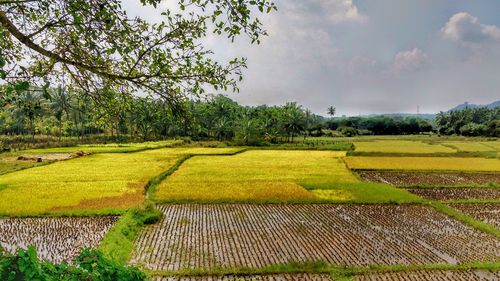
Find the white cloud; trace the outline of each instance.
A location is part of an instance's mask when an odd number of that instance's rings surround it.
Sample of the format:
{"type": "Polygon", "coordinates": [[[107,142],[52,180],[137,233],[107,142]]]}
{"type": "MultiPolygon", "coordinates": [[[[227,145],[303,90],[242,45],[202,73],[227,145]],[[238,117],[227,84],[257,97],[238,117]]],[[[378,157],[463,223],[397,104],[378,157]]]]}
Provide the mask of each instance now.
{"type": "Polygon", "coordinates": [[[359,13],[357,6],[354,4],[352,0],[319,0],[319,3],[326,15],[330,22],[334,24],[344,22],[356,22],[361,23],[366,21],[367,17],[359,13]]]}
{"type": "Polygon", "coordinates": [[[403,72],[407,72],[416,71],[422,69],[429,61],[428,55],[418,48],[414,48],[413,50],[402,51],[397,53],[395,56],[393,66],[394,71],[398,73],[403,72]]]}
{"type": "Polygon", "coordinates": [[[500,28],[496,26],[483,24],[476,18],[465,12],[461,12],[452,16],[446,24],[441,30],[442,35],[444,39],[465,43],[479,43],[487,41],[500,41],[500,28]]]}

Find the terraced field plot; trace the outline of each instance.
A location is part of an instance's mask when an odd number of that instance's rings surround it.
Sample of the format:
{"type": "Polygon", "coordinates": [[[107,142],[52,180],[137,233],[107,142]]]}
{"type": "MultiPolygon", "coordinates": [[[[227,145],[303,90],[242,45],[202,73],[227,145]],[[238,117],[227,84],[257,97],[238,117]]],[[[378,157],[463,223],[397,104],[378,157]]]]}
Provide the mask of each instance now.
{"type": "Polygon", "coordinates": [[[354,280],[359,281],[385,281],[390,280],[399,281],[430,281],[434,280],[447,281],[491,281],[500,280],[500,272],[498,271],[472,270],[455,271],[447,270],[434,270],[430,271],[416,271],[404,272],[386,273],[370,274],[361,276],[357,276],[354,280]]]}
{"type": "Polygon", "coordinates": [[[26,154],[34,154],[57,153],[72,153],[76,151],[82,151],[90,153],[112,153],[129,152],[138,151],[142,150],[149,149],[161,148],[171,146],[182,143],[182,141],[176,140],[167,140],[165,141],[148,142],[138,143],[121,143],[99,144],[95,144],[81,145],[66,147],[47,148],[39,149],[32,149],[10,153],[8,153],[13,155],[26,154]]]}
{"type": "Polygon", "coordinates": [[[485,204],[451,204],[452,207],[481,221],[495,225],[496,227],[500,229],[500,203],[489,203],[485,204]]]}
{"type": "Polygon", "coordinates": [[[408,170],[431,171],[469,171],[492,172],[500,172],[500,159],[471,158],[459,157],[371,157],[351,156],[346,158],[346,163],[351,169],[362,170],[408,170]]]}
{"type": "Polygon", "coordinates": [[[118,218],[111,216],[105,216],[103,217],[75,217],[53,218],[0,218],[0,245],[8,252],[14,253],[19,248],[26,248],[31,245],[36,246],[39,258],[59,263],[63,261],[70,262],[77,256],[82,248],[97,247],[99,243],[118,218]]]}
{"type": "Polygon", "coordinates": [[[133,153],[103,153],[65,161],[11,173],[0,176],[0,214],[35,214],[51,212],[76,211],[94,211],[114,209],[121,210],[132,207],[142,202],[144,198],[144,188],[150,179],[171,167],[183,155],[194,153],[216,154],[233,152],[236,148],[165,148],[133,153]]]}
{"type": "Polygon", "coordinates": [[[434,200],[461,200],[476,199],[491,200],[495,199],[500,200],[500,189],[496,188],[417,188],[408,190],[412,193],[421,196],[427,199],[434,200]]]}
{"type": "Polygon", "coordinates": [[[500,145],[496,142],[490,141],[492,142],[466,141],[455,141],[451,142],[443,142],[442,145],[444,145],[455,148],[459,151],[470,152],[478,152],[495,151],[499,151],[500,149],[500,145]]]}
{"type": "Polygon", "coordinates": [[[160,277],[152,279],[155,281],[333,281],[329,275],[313,274],[276,274],[274,275],[253,275],[243,276],[231,275],[216,277],[218,276],[194,277],[160,277]]]}
{"type": "Polygon", "coordinates": [[[299,185],[299,183],[358,182],[357,178],[347,170],[340,158],[346,152],[318,151],[269,151],[249,151],[229,157],[223,156],[195,157],[188,160],[172,175],[159,185],[156,197],[160,200],[180,201],[184,200],[197,202],[219,200],[239,201],[252,200],[273,200],[280,201],[306,199],[311,199],[316,197],[299,185]]]}
{"type": "Polygon", "coordinates": [[[458,150],[449,147],[438,144],[429,144],[421,141],[399,140],[375,140],[373,141],[360,141],[354,142],[356,152],[370,152],[393,153],[412,153],[416,154],[437,153],[454,153],[458,150]]]}
{"type": "Polygon", "coordinates": [[[415,202],[418,198],[406,192],[387,185],[373,184],[367,184],[359,181],[346,167],[341,158],[346,152],[324,151],[292,151],[252,150],[237,155],[227,156],[194,157],[188,160],[174,173],[158,186],[155,198],[161,202],[176,203],[183,202],[229,202],[233,203],[250,202],[307,202],[320,200],[339,201],[384,202],[388,201],[399,202],[415,202]]]}
{"type": "Polygon", "coordinates": [[[357,266],[377,264],[381,265],[439,263],[454,263],[478,260],[497,260],[500,256],[500,240],[464,225],[432,209],[417,205],[327,205],[323,204],[283,205],[168,205],[160,206],[165,215],[161,223],[149,227],[141,233],[137,240],[132,262],[151,270],[163,270],[233,268],[243,267],[260,268],[274,264],[323,260],[332,264],[357,266]]]}
{"type": "Polygon", "coordinates": [[[402,187],[424,185],[444,186],[463,185],[482,185],[492,183],[500,183],[500,173],[440,173],[406,172],[400,171],[396,172],[388,171],[357,171],[358,175],[366,181],[384,183],[402,187]]]}

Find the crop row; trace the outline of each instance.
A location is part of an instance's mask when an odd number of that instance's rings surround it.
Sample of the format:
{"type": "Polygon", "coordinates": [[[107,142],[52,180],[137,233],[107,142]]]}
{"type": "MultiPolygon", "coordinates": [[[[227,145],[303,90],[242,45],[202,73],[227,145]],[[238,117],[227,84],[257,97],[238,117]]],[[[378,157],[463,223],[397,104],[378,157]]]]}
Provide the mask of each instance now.
{"type": "Polygon", "coordinates": [[[77,256],[82,248],[90,248],[97,247],[99,243],[107,232],[116,221],[118,217],[108,216],[102,217],[74,217],[46,218],[10,218],[0,219],[0,245],[8,252],[13,253],[19,248],[26,248],[32,245],[36,246],[39,258],[58,263],[63,261],[70,262],[77,256]]]}
{"type": "Polygon", "coordinates": [[[441,186],[446,185],[464,185],[477,184],[500,183],[500,173],[430,173],[408,172],[375,171],[359,171],[358,173],[365,181],[384,183],[399,186],[432,185],[437,185],[441,186]]]}
{"type": "Polygon", "coordinates": [[[484,222],[493,224],[500,229],[500,203],[490,203],[488,204],[452,204],[451,206],[459,210],[464,213],[484,222]]]}
{"type": "Polygon", "coordinates": [[[434,200],[453,200],[476,199],[500,199],[500,189],[492,188],[434,188],[430,189],[426,188],[417,188],[408,190],[412,193],[421,196],[427,199],[434,200]]]}
{"type": "Polygon", "coordinates": [[[388,273],[370,274],[359,276],[354,279],[357,281],[425,281],[472,281],[470,280],[479,281],[492,281],[500,279],[500,271],[491,272],[493,271],[475,270],[468,270],[454,271],[450,270],[446,271],[442,270],[433,270],[425,271],[400,272],[388,273]]]}
{"type": "Polygon", "coordinates": [[[461,262],[477,260],[496,260],[500,255],[500,240],[464,225],[430,208],[418,205],[322,205],[309,204],[305,205],[167,205],[160,207],[165,216],[162,222],[143,231],[137,240],[132,262],[153,270],[177,270],[189,268],[237,268],[241,267],[260,268],[274,264],[323,260],[333,264],[359,266],[377,264],[381,265],[404,264],[446,263],[454,264],[461,262]]]}
{"type": "Polygon", "coordinates": [[[215,276],[191,277],[162,277],[154,278],[153,281],[332,281],[329,275],[313,274],[277,274],[273,275],[253,275],[241,276],[237,275],[215,276]]]}

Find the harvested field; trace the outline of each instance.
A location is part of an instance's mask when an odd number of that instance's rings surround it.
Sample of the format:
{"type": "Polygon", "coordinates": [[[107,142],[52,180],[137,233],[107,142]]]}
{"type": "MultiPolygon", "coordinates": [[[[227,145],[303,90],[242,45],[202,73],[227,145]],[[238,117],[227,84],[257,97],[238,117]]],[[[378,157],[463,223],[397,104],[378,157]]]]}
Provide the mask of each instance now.
{"type": "Polygon", "coordinates": [[[425,188],[415,189],[409,189],[410,192],[430,200],[454,200],[477,199],[500,199],[500,189],[496,188],[431,188],[433,189],[425,188]]]}
{"type": "Polygon", "coordinates": [[[487,204],[451,204],[452,207],[457,209],[464,213],[484,222],[489,223],[494,225],[498,228],[500,228],[500,203],[489,203],[487,204]]]}
{"type": "Polygon", "coordinates": [[[473,184],[482,185],[490,183],[500,183],[500,173],[431,173],[409,172],[376,171],[357,171],[360,177],[367,181],[374,182],[384,183],[402,187],[424,185],[446,186],[451,185],[469,185],[473,184]]]}
{"type": "Polygon", "coordinates": [[[357,170],[402,170],[425,171],[466,171],[489,172],[500,172],[500,159],[493,159],[466,157],[388,157],[386,156],[376,157],[350,156],[345,158],[346,163],[349,168],[357,170]]]}
{"type": "Polygon", "coordinates": [[[496,238],[464,225],[430,208],[418,205],[338,205],[307,204],[303,205],[165,205],[160,207],[165,216],[161,222],[149,227],[139,235],[131,262],[152,270],[164,270],[230,268],[246,267],[253,268],[260,268],[271,265],[293,262],[308,262],[322,260],[333,264],[359,266],[376,264],[383,265],[406,264],[445,263],[455,264],[459,262],[497,260],[500,256],[500,240],[496,238]]]}
{"type": "Polygon", "coordinates": [[[407,281],[430,281],[434,280],[447,281],[495,281],[500,279],[500,271],[494,271],[496,272],[481,270],[462,270],[458,271],[446,270],[431,270],[429,271],[418,271],[402,272],[386,273],[370,274],[358,276],[353,280],[360,281],[384,281],[391,280],[398,281],[396,280],[407,281]]]}
{"type": "Polygon", "coordinates": [[[234,275],[218,276],[194,277],[159,277],[152,279],[155,281],[333,281],[329,275],[319,274],[281,274],[277,275],[256,275],[240,276],[234,275]]]}
{"type": "Polygon", "coordinates": [[[26,248],[31,245],[36,246],[39,257],[50,261],[58,263],[63,261],[70,262],[77,256],[82,248],[97,247],[99,243],[107,232],[117,220],[117,217],[111,216],[104,216],[102,217],[79,217],[49,218],[10,218],[0,219],[0,245],[8,252],[14,253],[17,248],[26,248]]]}

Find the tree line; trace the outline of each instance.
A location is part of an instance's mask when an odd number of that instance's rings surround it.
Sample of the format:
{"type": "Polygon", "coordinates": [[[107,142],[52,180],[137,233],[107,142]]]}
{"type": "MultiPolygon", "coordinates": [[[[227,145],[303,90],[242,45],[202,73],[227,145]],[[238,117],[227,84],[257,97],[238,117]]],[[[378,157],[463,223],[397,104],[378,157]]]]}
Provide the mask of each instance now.
{"type": "Polygon", "coordinates": [[[99,99],[93,99],[89,96],[58,87],[47,91],[24,91],[14,100],[4,105],[0,112],[0,135],[31,135],[33,140],[37,134],[59,137],[74,137],[83,138],[94,135],[107,135],[111,137],[127,137],[143,140],[153,140],[180,137],[189,137],[196,140],[206,139],[224,141],[234,141],[244,145],[267,143],[293,142],[297,137],[324,136],[387,135],[434,133],[446,135],[483,136],[499,136],[500,126],[500,108],[489,109],[485,108],[469,109],[439,113],[434,121],[412,116],[407,117],[391,116],[334,118],[335,108],[330,106],[326,112],[330,117],[315,114],[295,102],[289,102],[279,106],[244,106],[223,95],[216,95],[197,100],[187,99],[179,106],[173,108],[171,104],[163,100],[149,97],[136,97],[103,92],[99,99]]]}
{"type": "Polygon", "coordinates": [[[456,110],[445,112],[441,112],[437,114],[435,120],[437,132],[444,135],[482,136],[500,137],[500,107],[489,108],[485,107],[480,107],[478,108],[466,108],[462,110],[456,110]]]}

